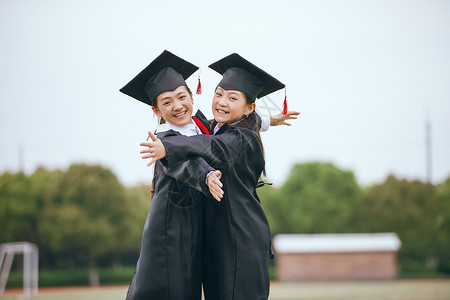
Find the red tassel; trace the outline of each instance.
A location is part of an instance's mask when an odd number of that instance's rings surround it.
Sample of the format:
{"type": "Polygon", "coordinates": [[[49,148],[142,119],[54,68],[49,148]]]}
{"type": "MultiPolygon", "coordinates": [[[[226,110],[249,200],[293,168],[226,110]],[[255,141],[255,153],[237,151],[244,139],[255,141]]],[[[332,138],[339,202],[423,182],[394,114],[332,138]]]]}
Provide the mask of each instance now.
{"type": "Polygon", "coordinates": [[[283,109],[282,114],[285,115],[286,115],[288,110],[287,108],[287,104],[286,89],[286,85],[285,87],[285,98],[283,104],[283,109]]]}
{"type": "Polygon", "coordinates": [[[202,90],[200,78],[200,70],[199,68],[198,83],[196,94],[201,94],[202,92],[202,90]]]}

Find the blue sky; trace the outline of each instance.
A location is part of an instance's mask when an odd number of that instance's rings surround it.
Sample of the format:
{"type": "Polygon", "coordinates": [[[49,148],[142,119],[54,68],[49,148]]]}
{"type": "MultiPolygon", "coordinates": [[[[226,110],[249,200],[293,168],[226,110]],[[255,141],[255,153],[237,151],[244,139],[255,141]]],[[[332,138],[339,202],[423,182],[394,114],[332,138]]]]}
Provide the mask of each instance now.
{"type": "MultiPolygon", "coordinates": [[[[237,52],[287,84],[288,107],[302,112],[301,117],[291,127],[275,128],[263,134],[268,178],[278,186],[284,182],[293,164],[311,161],[331,162],[343,169],[353,171],[359,183],[365,185],[381,182],[390,173],[403,178],[426,180],[425,149],[425,121],[429,117],[432,128],[432,179],[436,184],[450,176],[450,20],[450,1],[238,1],[220,2],[180,1],[110,1],[0,0],[0,171],[17,171],[21,166],[29,174],[41,165],[51,169],[66,169],[72,162],[99,163],[110,168],[124,184],[150,183],[152,170],[141,160],[139,143],[146,138],[146,131],[155,129],[157,120],[149,107],[117,91],[165,49],[201,67],[203,95],[195,95],[194,106],[212,118],[210,105],[214,89],[221,76],[207,68],[209,64],[233,52],[237,52]]],[[[285,94],[281,91],[262,101],[281,107],[285,94]]],[[[196,74],[186,81],[195,90],[197,78],[196,74]]]]}

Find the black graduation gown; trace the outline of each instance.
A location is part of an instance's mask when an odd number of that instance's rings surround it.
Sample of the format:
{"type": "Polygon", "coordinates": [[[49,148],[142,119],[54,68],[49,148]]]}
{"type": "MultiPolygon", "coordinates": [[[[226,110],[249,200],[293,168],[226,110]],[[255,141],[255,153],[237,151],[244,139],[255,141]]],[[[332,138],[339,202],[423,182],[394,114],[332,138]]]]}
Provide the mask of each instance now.
{"type": "Polygon", "coordinates": [[[204,219],[203,252],[203,283],[206,300],[234,299],[253,300],[267,299],[269,294],[270,229],[267,219],[255,191],[258,180],[264,168],[265,163],[261,147],[255,134],[247,129],[224,124],[214,136],[199,135],[190,137],[180,136],[167,136],[161,139],[167,151],[166,161],[169,170],[177,168],[177,163],[200,155],[215,169],[221,170],[224,195],[220,203],[210,196],[205,203],[204,219]]]}
{"type": "MultiPolygon", "coordinates": [[[[202,158],[196,157],[194,163],[186,162],[181,162],[175,165],[172,171],[171,176],[167,175],[167,170],[161,161],[156,161],[155,166],[157,174],[155,179],[154,194],[149,213],[144,226],[140,254],[137,264],[135,274],[130,285],[126,298],[128,300],[162,300],[166,299],[177,300],[201,300],[203,219],[206,194],[210,193],[204,179],[209,172],[214,170],[202,158]],[[193,188],[172,178],[177,177],[190,184],[193,188]]],[[[161,138],[168,134],[178,134],[173,131],[169,131],[157,135],[161,138]]]]}

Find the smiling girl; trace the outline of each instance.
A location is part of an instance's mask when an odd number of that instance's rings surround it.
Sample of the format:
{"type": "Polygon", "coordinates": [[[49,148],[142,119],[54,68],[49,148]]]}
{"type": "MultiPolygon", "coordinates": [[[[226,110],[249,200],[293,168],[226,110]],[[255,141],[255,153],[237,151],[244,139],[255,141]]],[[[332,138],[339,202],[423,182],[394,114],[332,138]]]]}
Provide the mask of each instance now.
{"type": "MultiPolygon", "coordinates": [[[[136,271],[126,296],[126,300],[168,299],[201,300],[203,222],[205,195],[210,195],[205,180],[207,174],[216,171],[207,164],[203,158],[193,158],[195,163],[188,164],[184,162],[177,164],[170,174],[160,161],[156,163],[153,184],[153,197],[149,213],[145,223],[142,238],[140,255],[136,267],[136,271]],[[174,179],[175,176],[184,180],[188,185],[174,179]],[[203,180],[196,179],[194,184],[192,179],[200,176],[203,180]]],[[[210,134],[201,120],[203,115],[192,118],[193,102],[192,94],[184,81],[199,68],[167,51],[164,52],[120,90],[122,92],[150,106],[163,123],[158,128],[158,137],[163,138],[167,133],[189,136],[201,133],[210,134]]]]}

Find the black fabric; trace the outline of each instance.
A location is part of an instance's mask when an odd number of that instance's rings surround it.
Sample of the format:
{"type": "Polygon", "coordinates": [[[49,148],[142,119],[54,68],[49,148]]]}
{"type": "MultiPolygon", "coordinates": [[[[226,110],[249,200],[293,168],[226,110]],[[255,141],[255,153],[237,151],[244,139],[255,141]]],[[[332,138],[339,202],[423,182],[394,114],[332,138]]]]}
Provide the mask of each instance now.
{"type": "Polygon", "coordinates": [[[122,92],[138,100],[151,106],[155,104],[156,98],[161,93],[174,90],[180,86],[186,86],[185,80],[195,72],[198,70],[198,67],[166,50],[165,50],[145,68],[120,90],[122,92]]]}
{"type": "MultiPolygon", "coordinates": [[[[203,158],[197,157],[190,163],[186,162],[178,162],[170,172],[166,169],[161,161],[157,161],[155,166],[157,173],[155,180],[155,188],[150,210],[144,226],[140,255],[136,267],[136,271],[129,288],[126,300],[146,300],[150,299],[165,300],[201,300],[202,272],[203,220],[206,199],[205,194],[209,192],[205,179],[207,174],[214,170],[203,158]],[[194,186],[194,188],[174,179],[175,176],[194,186]]],[[[178,135],[173,131],[158,133],[158,138],[162,138],[166,135],[178,135]]]]}
{"type": "Polygon", "coordinates": [[[165,92],[174,90],[181,86],[186,86],[186,83],[182,75],[173,68],[169,67],[164,68],[148,80],[144,88],[146,93],[148,97],[152,102],[152,103],[156,104],[157,96],[165,92]]]}
{"type": "Polygon", "coordinates": [[[255,134],[248,129],[231,126],[224,124],[215,136],[199,135],[190,137],[180,136],[166,136],[161,139],[166,149],[168,169],[176,167],[179,162],[186,161],[198,156],[203,157],[210,166],[223,172],[221,179],[223,184],[224,196],[219,203],[210,196],[205,200],[203,246],[203,283],[206,300],[239,299],[268,300],[269,290],[270,232],[268,222],[255,190],[257,183],[265,164],[261,147],[255,134]]]}
{"type": "Polygon", "coordinates": [[[263,83],[259,78],[253,75],[249,72],[241,68],[235,67],[231,67],[226,70],[223,74],[223,78],[217,85],[225,90],[235,90],[243,92],[253,101],[254,101],[264,88],[263,83]]]}

